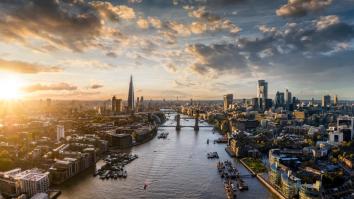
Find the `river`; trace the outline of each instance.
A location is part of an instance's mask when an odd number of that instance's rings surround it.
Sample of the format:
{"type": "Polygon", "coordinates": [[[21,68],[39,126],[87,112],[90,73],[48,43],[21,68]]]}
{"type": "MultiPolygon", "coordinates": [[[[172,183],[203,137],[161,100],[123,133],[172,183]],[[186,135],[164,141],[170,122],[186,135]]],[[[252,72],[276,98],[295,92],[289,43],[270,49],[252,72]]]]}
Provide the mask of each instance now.
{"type": "MultiPolygon", "coordinates": [[[[88,170],[76,176],[59,187],[62,191],[60,199],[89,199],[93,198],[106,199],[136,199],[140,198],[163,199],[174,199],[190,198],[197,199],[201,198],[210,199],[222,199],[226,198],[223,182],[218,173],[216,167],[217,160],[210,160],[205,157],[208,152],[217,151],[221,160],[232,160],[239,170],[241,174],[248,174],[248,171],[236,160],[230,158],[224,149],[226,145],[220,144],[206,143],[207,139],[214,140],[221,136],[217,133],[213,133],[212,128],[202,128],[196,133],[193,128],[182,128],[178,133],[175,128],[165,127],[160,127],[158,134],[164,131],[169,133],[168,139],[157,139],[157,137],[147,143],[134,147],[126,152],[130,152],[140,157],[126,166],[128,173],[128,178],[115,180],[101,180],[92,176],[93,170],[88,170]],[[144,183],[148,184],[147,190],[144,190],[144,183]]],[[[244,179],[249,186],[249,190],[244,192],[237,192],[237,198],[243,198],[247,199],[258,198],[275,198],[256,178],[249,177],[244,179]]],[[[194,125],[194,119],[182,119],[188,116],[182,115],[181,124],[190,126],[194,125]]],[[[175,125],[174,114],[169,115],[165,125],[175,125]]],[[[97,163],[97,169],[103,164],[103,160],[97,163]]],[[[209,125],[203,121],[200,125],[209,125]]]]}

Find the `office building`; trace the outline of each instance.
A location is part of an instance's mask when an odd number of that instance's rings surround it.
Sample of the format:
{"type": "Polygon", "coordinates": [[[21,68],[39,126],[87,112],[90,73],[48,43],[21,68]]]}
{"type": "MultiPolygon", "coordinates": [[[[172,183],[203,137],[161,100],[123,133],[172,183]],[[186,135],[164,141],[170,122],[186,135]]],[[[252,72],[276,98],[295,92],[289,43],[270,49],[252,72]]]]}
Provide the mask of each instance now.
{"type": "Polygon", "coordinates": [[[354,137],[354,117],[346,116],[341,116],[337,118],[337,130],[345,135],[346,133],[349,134],[350,134],[350,139],[352,140],[354,137]]]}
{"type": "Polygon", "coordinates": [[[333,102],[334,106],[337,106],[338,104],[338,96],[336,95],[334,95],[333,102]]]}
{"type": "Polygon", "coordinates": [[[133,78],[131,75],[130,80],[129,88],[128,97],[128,111],[134,111],[135,107],[134,96],[133,78]]]}
{"type": "Polygon", "coordinates": [[[228,110],[232,104],[233,102],[233,94],[226,94],[228,95],[224,95],[224,111],[228,110]]]}
{"type": "Polygon", "coordinates": [[[38,193],[47,193],[49,189],[49,172],[41,172],[41,171],[37,169],[33,169],[31,170],[27,170],[20,173],[16,174],[15,178],[18,182],[20,186],[21,192],[26,194],[29,198],[38,193]]]}
{"type": "Polygon", "coordinates": [[[144,110],[144,98],[142,95],[140,98],[140,111],[143,112],[144,110]]]}
{"type": "Polygon", "coordinates": [[[268,99],[268,83],[264,80],[258,80],[257,91],[257,97],[259,100],[259,107],[263,109],[267,106],[265,106],[266,104],[266,99],[268,99]]]}
{"type": "Polygon", "coordinates": [[[137,112],[142,112],[144,107],[143,106],[144,100],[143,96],[139,97],[141,98],[137,97],[136,107],[135,108],[137,112]]]}
{"type": "Polygon", "coordinates": [[[0,199],[2,194],[5,198],[16,198],[21,192],[18,182],[16,181],[14,177],[19,173],[21,172],[21,168],[17,168],[12,170],[4,172],[0,172],[0,194],[1,192],[0,199]]]}
{"type": "Polygon", "coordinates": [[[330,95],[326,95],[322,97],[322,106],[323,108],[327,108],[330,107],[331,102],[331,98],[330,95]]]}
{"type": "Polygon", "coordinates": [[[139,112],[140,106],[140,99],[138,96],[136,100],[136,104],[135,108],[136,112],[139,112]]]}
{"type": "Polygon", "coordinates": [[[273,100],[271,99],[266,99],[265,104],[264,102],[264,107],[267,109],[271,108],[273,105],[273,100]]]}
{"type": "Polygon", "coordinates": [[[279,90],[276,94],[275,101],[275,105],[276,107],[280,107],[284,106],[285,103],[284,92],[279,92],[279,90]]]}
{"type": "MultiPolygon", "coordinates": [[[[343,142],[344,141],[345,141],[345,137],[344,139],[345,134],[344,134],[342,130],[342,132],[334,130],[331,130],[328,132],[329,136],[329,143],[334,144],[339,144],[343,142]]],[[[350,141],[351,140],[346,140],[346,141],[350,141]]],[[[350,133],[349,136],[350,138],[350,133]]]]}
{"type": "Polygon", "coordinates": [[[318,199],[322,198],[321,195],[321,188],[322,184],[320,180],[319,182],[318,180],[313,184],[302,184],[300,189],[299,192],[299,199],[318,199]]]}
{"type": "Polygon", "coordinates": [[[285,97],[285,102],[287,106],[288,108],[290,104],[291,106],[292,102],[292,93],[287,89],[286,88],[285,97]]]}
{"type": "Polygon", "coordinates": [[[57,140],[59,143],[60,139],[65,138],[65,132],[64,125],[57,125],[57,131],[56,129],[57,133],[57,140]]]}
{"type": "Polygon", "coordinates": [[[87,145],[83,144],[85,145],[77,145],[74,147],[80,147],[80,146],[84,148],[79,151],[64,151],[60,152],[60,155],[61,159],[55,159],[55,162],[49,170],[50,171],[50,175],[52,182],[52,184],[60,184],[83,171],[96,163],[96,151],[93,146],[87,145]]]}
{"type": "Polygon", "coordinates": [[[111,103],[112,109],[112,113],[115,113],[116,111],[116,106],[117,102],[116,101],[116,97],[114,96],[113,95],[111,103]]]}
{"type": "Polygon", "coordinates": [[[123,104],[122,99],[116,99],[116,113],[121,113],[123,110],[123,104]]]}
{"type": "Polygon", "coordinates": [[[254,109],[257,109],[259,104],[258,100],[259,102],[258,98],[252,98],[251,100],[251,104],[254,109]]]}
{"type": "Polygon", "coordinates": [[[129,134],[122,134],[112,133],[108,133],[106,137],[107,140],[110,146],[121,149],[131,147],[133,143],[132,136],[129,134]]]}

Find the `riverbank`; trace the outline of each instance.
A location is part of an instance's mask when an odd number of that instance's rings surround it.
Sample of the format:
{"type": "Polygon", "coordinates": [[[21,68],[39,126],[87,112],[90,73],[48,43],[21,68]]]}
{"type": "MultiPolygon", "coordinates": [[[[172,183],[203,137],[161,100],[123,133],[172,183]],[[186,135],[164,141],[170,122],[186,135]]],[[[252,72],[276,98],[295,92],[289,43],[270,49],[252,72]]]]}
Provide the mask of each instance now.
{"type": "Polygon", "coordinates": [[[257,173],[251,169],[249,165],[247,165],[245,161],[243,159],[239,159],[239,160],[244,167],[253,175],[264,185],[274,194],[280,199],[286,199],[286,197],[281,194],[283,193],[281,193],[270,184],[267,179],[264,178],[261,174],[262,173],[257,173]]]}
{"type": "MultiPolygon", "coordinates": [[[[126,170],[130,174],[127,178],[114,180],[101,180],[92,176],[92,171],[86,171],[70,180],[59,187],[62,191],[61,199],[71,199],[74,195],[76,199],[99,198],[108,198],[127,199],[150,198],[159,199],[202,198],[225,199],[225,193],[223,181],[218,172],[215,171],[217,161],[205,158],[205,154],[209,152],[214,151],[219,154],[221,160],[230,160],[237,168],[241,175],[247,175],[248,171],[241,163],[230,158],[225,151],[225,144],[207,144],[205,141],[217,139],[221,136],[217,133],[213,133],[213,128],[202,128],[197,132],[192,128],[183,128],[179,131],[169,127],[159,127],[157,134],[161,131],[169,133],[168,139],[153,139],[150,141],[123,151],[127,153],[136,154],[140,157],[126,166],[126,170]],[[146,189],[143,188],[146,183],[147,185],[146,189]]],[[[255,178],[245,177],[244,180],[251,190],[251,191],[238,192],[237,199],[261,198],[270,199],[276,198],[264,185],[255,178]]],[[[173,126],[177,123],[174,118],[175,114],[171,114],[164,125],[173,126]]],[[[183,125],[190,126],[194,126],[194,120],[185,120],[183,125]]],[[[96,166],[99,168],[104,164],[104,161],[99,161],[96,166]]]]}

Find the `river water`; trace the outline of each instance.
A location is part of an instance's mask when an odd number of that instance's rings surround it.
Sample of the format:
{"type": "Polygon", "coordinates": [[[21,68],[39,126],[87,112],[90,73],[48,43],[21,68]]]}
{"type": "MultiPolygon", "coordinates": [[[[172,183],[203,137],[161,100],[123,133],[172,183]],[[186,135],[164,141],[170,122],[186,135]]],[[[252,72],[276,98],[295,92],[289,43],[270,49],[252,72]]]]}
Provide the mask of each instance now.
{"type": "MultiPolygon", "coordinates": [[[[128,173],[128,178],[115,180],[101,180],[97,177],[92,176],[93,170],[88,170],[76,176],[58,188],[62,190],[61,199],[89,199],[93,198],[106,199],[136,199],[140,198],[163,199],[177,199],[188,198],[197,199],[201,198],[210,199],[222,199],[226,198],[222,180],[219,175],[216,168],[216,164],[218,160],[208,160],[205,155],[209,152],[217,151],[221,160],[232,160],[241,174],[248,174],[248,171],[239,163],[228,156],[224,149],[226,145],[220,144],[206,143],[207,139],[214,140],[221,136],[217,133],[213,133],[212,128],[202,128],[196,133],[193,128],[182,128],[178,133],[175,128],[165,127],[160,127],[158,134],[163,131],[169,132],[168,139],[157,139],[157,137],[146,143],[124,152],[130,152],[140,157],[126,166],[128,173]],[[144,183],[148,183],[148,188],[144,190],[144,183]]],[[[276,198],[255,178],[248,177],[244,179],[249,186],[249,190],[244,192],[237,192],[237,198],[249,198],[251,199],[276,198]]],[[[182,116],[181,125],[194,126],[194,119],[182,119],[188,116],[182,116]]],[[[175,115],[171,114],[165,124],[167,126],[176,124],[174,119],[175,115]]],[[[104,163],[100,160],[97,164],[97,169],[104,163]]],[[[199,125],[209,125],[203,122],[199,125]]]]}

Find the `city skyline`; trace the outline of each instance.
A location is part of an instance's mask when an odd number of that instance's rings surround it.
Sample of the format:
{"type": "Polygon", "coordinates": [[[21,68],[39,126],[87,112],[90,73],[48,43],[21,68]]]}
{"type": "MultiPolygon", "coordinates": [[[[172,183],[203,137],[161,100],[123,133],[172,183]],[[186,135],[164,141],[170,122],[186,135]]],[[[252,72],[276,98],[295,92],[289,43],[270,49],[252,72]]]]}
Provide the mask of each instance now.
{"type": "Polygon", "coordinates": [[[93,198],[120,199],[194,199],[198,198],[227,199],[309,199],[354,198],[354,0],[46,0],[0,0],[0,199],[88,199],[93,198]]]}
{"type": "Polygon", "coordinates": [[[201,100],[218,99],[226,93],[233,93],[236,99],[256,97],[257,80],[264,79],[269,83],[268,96],[273,99],[277,91],[285,92],[287,88],[300,99],[320,99],[325,95],[338,95],[340,100],[354,100],[353,85],[353,40],[354,36],[353,9],[354,2],[349,0],[337,1],[310,1],[314,4],[298,1],[280,1],[268,3],[251,0],[240,1],[186,1],[182,0],[168,1],[157,0],[151,1],[146,0],[108,1],[48,1],[44,2],[32,1],[1,2],[0,32],[0,66],[1,90],[7,94],[0,94],[1,98],[41,99],[50,98],[56,99],[101,100],[110,99],[113,95],[126,100],[130,73],[135,77],[135,96],[145,96],[145,99],[174,99],[187,100],[191,98],[201,100]],[[25,23],[29,18],[32,23],[25,23]]]}

